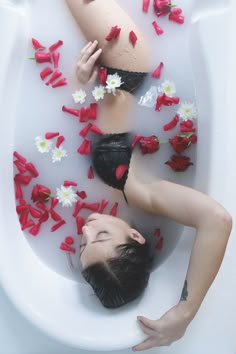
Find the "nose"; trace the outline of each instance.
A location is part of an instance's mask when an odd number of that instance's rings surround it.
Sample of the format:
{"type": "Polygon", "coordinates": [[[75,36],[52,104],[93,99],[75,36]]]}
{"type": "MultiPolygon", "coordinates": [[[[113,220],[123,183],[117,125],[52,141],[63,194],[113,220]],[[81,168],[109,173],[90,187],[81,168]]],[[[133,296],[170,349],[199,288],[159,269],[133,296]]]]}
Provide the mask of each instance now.
{"type": "Polygon", "coordinates": [[[92,237],[92,232],[90,231],[92,231],[90,227],[89,226],[85,224],[82,228],[82,232],[83,234],[81,242],[82,241],[88,243],[89,241],[92,237]]]}

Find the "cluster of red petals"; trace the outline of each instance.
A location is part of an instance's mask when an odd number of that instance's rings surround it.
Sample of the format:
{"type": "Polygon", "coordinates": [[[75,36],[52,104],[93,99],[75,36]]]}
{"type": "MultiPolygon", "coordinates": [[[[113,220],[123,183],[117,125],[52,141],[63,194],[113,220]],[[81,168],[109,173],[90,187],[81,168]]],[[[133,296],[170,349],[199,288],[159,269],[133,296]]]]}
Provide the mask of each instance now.
{"type": "Polygon", "coordinates": [[[158,137],[151,135],[153,136],[143,137],[139,140],[139,146],[143,154],[150,154],[155,152],[159,150],[160,144],[158,137]]]}
{"type": "Polygon", "coordinates": [[[164,163],[167,165],[171,167],[174,171],[181,172],[185,171],[190,165],[193,165],[193,163],[191,162],[189,157],[182,155],[172,155],[171,159],[164,163]]]}
{"type": "Polygon", "coordinates": [[[60,248],[61,250],[73,253],[76,253],[76,249],[75,248],[70,246],[65,243],[62,242],[60,245],[60,248]]]}
{"type": "MultiPolygon", "coordinates": [[[[57,50],[63,43],[62,39],[57,41],[57,42],[52,44],[49,48],[49,52],[41,51],[45,49],[46,49],[39,41],[34,38],[32,38],[32,44],[35,50],[36,50],[35,55],[33,59],[35,59],[36,63],[40,64],[44,63],[48,63],[53,64],[53,69],[57,69],[59,65],[60,54],[57,50]]],[[[58,70],[54,70],[50,67],[46,67],[40,72],[40,76],[43,81],[44,79],[50,75],[52,76],[49,79],[46,83],[47,86],[51,84],[52,88],[56,88],[62,86],[67,85],[67,81],[66,78],[63,78],[57,81],[56,81],[62,74],[63,73],[58,70]]]]}
{"type": "Polygon", "coordinates": [[[160,16],[164,16],[170,14],[171,10],[171,5],[172,7],[171,0],[154,0],[153,5],[155,14],[159,17],[160,16]]]}
{"type": "Polygon", "coordinates": [[[105,133],[95,125],[90,123],[89,123],[80,131],[79,135],[85,138],[89,132],[90,131],[96,134],[102,135],[105,133]]]}
{"type": "Polygon", "coordinates": [[[158,111],[160,111],[162,106],[172,106],[178,104],[179,104],[180,98],[178,97],[171,97],[167,96],[164,92],[164,94],[157,97],[155,110],[158,111]]]}
{"type": "Polygon", "coordinates": [[[194,134],[189,135],[191,136],[185,135],[178,135],[170,139],[169,140],[170,143],[174,150],[179,154],[181,153],[193,144],[195,144],[197,141],[197,136],[194,134]]]}
{"type": "Polygon", "coordinates": [[[178,124],[179,120],[179,116],[178,115],[174,115],[176,116],[168,123],[163,126],[163,130],[166,131],[168,131],[174,128],[178,124]]]}
{"type": "Polygon", "coordinates": [[[180,131],[184,133],[189,132],[195,132],[196,130],[194,126],[194,124],[192,120],[186,120],[188,121],[184,121],[180,123],[180,131]]]}
{"type": "Polygon", "coordinates": [[[38,184],[34,186],[32,190],[31,197],[32,201],[36,203],[36,202],[43,203],[49,200],[51,195],[51,190],[47,187],[43,185],[38,184]]]}
{"type": "Polygon", "coordinates": [[[108,41],[110,41],[114,39],[117,39],[118,35],[119,36],[121,29],[122,28],[120,28],[116,25],[117,26],[113,26],[110,30],[110,31],[106,37],[104,38],[108,41]]]}

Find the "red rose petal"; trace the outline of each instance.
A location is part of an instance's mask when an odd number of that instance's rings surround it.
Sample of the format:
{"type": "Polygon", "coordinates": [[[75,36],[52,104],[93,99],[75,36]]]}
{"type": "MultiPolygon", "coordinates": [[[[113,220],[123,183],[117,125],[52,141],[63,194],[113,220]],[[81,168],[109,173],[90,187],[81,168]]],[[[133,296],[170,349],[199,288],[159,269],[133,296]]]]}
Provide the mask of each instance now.
{"type": "Polygon", "coordinates": [[[154,236],[159,237],[160,237],[161,233],[161,232],[160,228],[156,228],[158,229],[155,229],[154,234],[154,236]]]}
{"type": "Polygon", "coordinates": [[[82,208],[83,207],[83,203],[81,201],[77,201],[75,205],[74,211],[72,215],[74,217],[76,217],[82,208]]]}
{"type": "Polygon", "coordinates": [[[172,155],[171,158],[171,160],[168,160],[165,164],[172,168],[174,171],[178,172],[182,172],[186,170],[190,165],[193,165],[193,163],[191,162],[189,157],[182,155],[172,155]]]}
{"type": "Polygon", "coordinates": [[[15,155],[13,156],[17,158],[17,160],[19,160],[23,165],[27,162],[26,158],[25,158],[20,154],[16,151],[14,151],[13,155],[15,155]]]}
{"type": "Polygon", "coordinates": [[[99,79],[101,84],[104,85],[106,83],[107,75],[107,68],[101,67],[98,68],[98,73],[99,79]]]}
{"type": "Polygon", "coordinates": [[[49,47],[49,51],[51,52],[55,50],[62,45],[63,45],[63,41],[62,40],[58,40],[57,42],[53,44],[49,47]]]}
{"type": "Polygon", "coordinates": [[[79,121],[82,122],[86,122],[88,118],[88,114],[90,109],[87,107],[82,107],[80,111],[80,117],[79,121]]]}
{"type": "Polygon", "coordinates": [[[129,38],[133,46],[135,46],[137,39],[138,39],[135,33],[133,32],[135,31],[130,31],[129,36],[129,38]]]}
{"type": "Polygon", "coordinates": [[[73,245],[74,243],[74,238],[70,236],[67,236],[65,239],[65,243],[69,245],[73,245]]]}
{"type": "Polygon", "coordinates": [[[104,199],[102,199],[100,208],[98,212],[102,214],[104,210],[108,203],[108,200],[104,199]]]}
{"type": "Polygon", "coordinates": [[[41,224],[45,222],[49,219],[49,212],[46,211],[40,218],[39,221],[40,225],[41,224]]]}
{"type": "Polygon", "coordinates": [[[134,147],[139,141],[142,137],[141,135],[137,134],[136,134],[133,141],[131,146],[134,147]]]}
{"type": "Polygon", "coordinates": [[[103,135],[104,135],[104,132],[100,130],[97,126],[93,124],[90,129],[90,131],[96,134],[103,135]]]}
{"type": "Polygon", "coordinates": [[[80,110],[74,109],[69,108],[64,105],[62,107],[62,111],[65,112],[66,112],[77,117],[81,116],[80,115],[80,110]]]}
{"type": "Polygon", "coordinates": [[[48,81],[46,83],[47,86],[51,84],[53,84],[54,80],[55,82],[60,76],[61,78],[62,72],[58,70],[55,70],[48,81]]]}
{"type": "Polygon", "coordinates": [[[91,150],[91,143],[93,143],[89,140],[85,139],[82,143],[80,147],[78,148],[77,152],[81,154],[82,155],[86,155],[90,154],[91,150]]]}
{"type": "Polygon", "coordinates": [[[19,215],[20,214],[24,211],[28,210],[28,205],[17,205],[16,207],[16,211],[19,215]]]}
{"type": "Polygon", "coordinates": [[[112,208],[113,209],[111,209],[109,214],[112,216],[116,216],[117,214],[118,202],[115,202],[112,208]]]}
{"type": "Polygon", "coordinates": [[[52,88],[55,88],[67,85],[67,80],[68,79],[64,78],[60,80],[53,84],[52,83],[52,88]]]}
{"type": "Polygon", "coordinates": [[[21,174],[25,173],[27,170],[23,164],[20,164],[22,163],[18,160],[15,160],[14,163],[16,167],[20,173],[21,174]]]}
{"type": "Polygon", "coordinates": [[[163,237],[161,238],[160,239],[156,245],[155,247],[157,250],[161,250],[163,247],[163,241],[164,241],[163,237]]]}
{"type": "Polygon", "coordinates": [[[31,206],[29,206],[29,211],[31,215],[35,218],[41,218],[42,216],[42,212],[31,206]]]}
{"type": "Polygon", "coordinates": [[[194,132],[197,130],[194,128],[194,124],[192,120],[186,120],[188,121],[184,121],[180,123],[180,131],[183,132],[194,132]]]}
{"type": "Polygon", "coordinates": [[[76,249],[65,244],[66,243],[61,243],[60,248],[61,250],[66,251],[73,253],[76,253],[76,249]]]}
{"type": "Polygon", "coordinates": [[[119,180],[123,177],[125,173],[129,168],[129,166],[127,165],[119,165],[116,169],[116,179],[119,180]]]}
{"type": "Polygon", "coordinates": [[[177,15],[171,14],[169,16],[169,20],[175,22],[179,24],[183,24],[184,22],[184,16],[177,15]]]}
{"type": "Polygon", "coordinates": [[[51,227],[50,231],[53,232],[54,232],[66,223],[66,221],[64,220],[59,221],[57,224],[56,224],[51,227]]]}
{"type": "Polygon", "coordinates": [[[93,124],[89,123],[80,131],[79,135],[83,137],[84,139],[86,137],[89,131],[92,126],[92,125],[93,124]]]}
{"type": "Polygon", "coordinates": [[[15,198],[17,199],[21,199],[23,198],[23,194],[20,184],[15,182],[15,198]]]}
{"type": "Polygon", "coordinates": [[[31,219],[30,220],[25,223],[25,224],[21,226],[21,230],[23,231],[28,228],[35,225],[34,221],[31,219]]]}
{"type": "Polygon", "coordinates": [[[45,139],[52,139],[60,135],[60,133],[58,132],[48,132],[46,133],[45,134],[45,139]]]}
{"type": "Polygon", "coordinates": [[[41,223],[37,223],[39,224],[35,224],[29,231],[29,233],[33,236],[37,236],[38,232],[39,234],[41,223]]]}
{"type": "Polygon", "coordinates": [[[39,41],[34,38],[32,38],[32,43],[35,50],[44,50],[45,48],[39,41]]]}
{"type": "Polygon", "coordinates": [[[62,219],[62,218],[57,212],[56,213],[54,209],[51,209],[50,212],[51,216],[54,221],[61,221],[62,219]]]}
{"type": "Polygon", "coordinates": [[[88,119],[95,120],[96,120],[97,116],[97,110],[98,104],[96,103],[92,103],[91,102],[90,107],[87,114],[88,114],[88,119]]]}
{"type": "Polygon", "coordinates": [[[179,120],[179,116],[178,115],[174,115],[176,116],[168,123],[163,126],[163,130],[166,131],[168,131],[174,128],[178,124],[179,120]]]}
{"type": "Polygon", "coordinates": [[[121,29],[122,28],[120,28],[116,25],[117,26],[113,26],[108,34],[105,38],[107,41],[112,41],[110,40],[115,39],[119,36],[121,29]]]}
{"type": "Polygon", "coordinates": [[[151,0],[143,0],[143,8],[142,6],[143,12],[148,12],[150,1],[151,0]]]}
{"type": "Polygon", "coordinates": [[[78,184],[77,183],[73,181],[65,180],[63,184],[63,186],[67,187],[72,186],[78,186],[78,184]]]}
{"type": "Polygon", "coordinates": [[[52,197],[51,200],[51,209],[54,208],[55,208],[55,207],[58,203],[59,201],[56,197],[52,197]]]}
{"type": "Polygon", "coordinates": [[[156,21],[153,21],[152,24],[157,34],[158,35],[162,35],[164,32],[164,30],[158,25],[156,21]]]}
{"type": "Polygon", "coordinates": [[[171,9],[171,15],[177,15],[177,16],[181,14],[182,13],[182,9],[181,8],[177,8],[175,7],[171,9]]]}
{"type": "Polygon", "coordinates": [[[39,173],[33,163],[29,162],[30,163],[26,163],[25,166],[28,172],[30,172],[33,177],[35,177],[35,178],[39,176],[39,173]]]}
{"type": "Polygon", "coordinates": [[[36,203],[36,207],[43,210],[43,211],[47,211],[48,212],[49,211],[47,207],[42,203],[38,202],[40,203],[36,203]]]}
{"type": "Polygon", "coordinates": [[[88,209],[92,211],[97,212],[99,210],[100,204],[101,203],[83,203],[83,206],[82,207],[86,209],[88,209]]]}
{"type": "Polygon", "coordinates": [[[21,225],[23,226],[28,222],[28,218],[29,212],[30,211],[26,210],[22,212],[19,219],[21,225]]]}
{"type": "Polygon", "coordinates": [[[81,192],[77,191],[76,193],[81,199],[85,199],[87,196],[86,192],[84,191],[79,191],[81,192]]]}
{"type": "Polygon", "coordinates": [[[43,80],[48,76],[52,74],[53,70],[51,68],[47,67],[41,71],[40,74],[41,79],[43,80]]]}
{"type": "Polygon", "coordinates": [[[88,172],[88,179],[93,179],[94,177],[93,169],[92,166],[90,166],[88,172]]]}
{"type": "Polygon", "coordinates": [[[53,52],[52,55],[53,62],[54,66],[54,68],[58,68],[59,61],[60,57],[60,53],[58,52],[53,52]]]}
{"type": "Polygon", "coordinates": [[[56,147],[59,148],[61,144],[65,141],[65,137],[63,136],[58,136],[56,143],[56,147]]]}
{"type": "Polygon", "coordinates": [[[80,235],[84,234],[82,232],[82,228],[84,225],[84,219],[82,217],[78,216],[76,218],[77,234],[80,235]]]}
{"type": "Polygon", "coordinates": [[[162,61],[152,74],[151,76],[155,78],[158,78],[159,79],[161,75],[161,72],[164,66],[164,64],[162,61]]]}
{"type": "Polygon", "coordinates": [[[20,184],[27,185],[31,182],[32,178],[32,176],[23,175],[19,174],[16,174],[14,178],[14,181],[20,184]]]}

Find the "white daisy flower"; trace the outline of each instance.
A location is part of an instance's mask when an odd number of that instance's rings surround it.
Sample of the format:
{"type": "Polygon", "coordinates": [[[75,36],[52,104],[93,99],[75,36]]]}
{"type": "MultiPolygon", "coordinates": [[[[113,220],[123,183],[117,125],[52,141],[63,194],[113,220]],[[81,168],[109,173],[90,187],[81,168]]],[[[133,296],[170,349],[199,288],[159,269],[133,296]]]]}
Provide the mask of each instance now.
{"type": "Polygon", "coordinates": [[[106,85],[107,83],[106,88],[108,93],[113,93],[115,95],[116,88],[120,87],[123,82],[121,82],[121,78],[116,72],[115,74],[107,76],[106,85]]]}
{"type": "Polygon", "coordinates": [[[56,197],[62,205],[64,207],[69,207],[71,206],[77,201],[78,197],[76,193],[74,191],[72,187],[73,186],[66,187],[62,185],[61,186],[60,188],[57,188],[56,197]]]}
{"type": "Polygon", "coordinates": [[[35,144],[37,148],[40,153],[48,153],[50,150],[52,146],[52,141],[51,141],[47,139],[42,138],[41,136],[37,136],[36,138],[35,136],[35,144]]]}
{"type": "Polygon", "coordinates": [[[67,156],[67,151],[61,146],[58,148],[56,148],[52,150],[52,159],[53,163],[58,162],[60,162],[63,157],[67,157],[68,155],[67,156]]]}
{"type": "Polygon", "coordinates": [[[181,119],[185,120],[183,121],[189,120],[193,120],[191,119],[197,118],[197,109],[194,103],[184,102],[180,105],[180,106],[177,112],[177,113],[181,119]]]}
{"type": "Polygon", "coordinates": [[[73,97],[75,103],[81,103],[81,104],[85,102],[85,99],[87,95],[85,91],[81,89],[72,94],[72,98],[73,97]]]}
{"type": "Polygon", "coordinates": [[[170,97],[173,97],[176,93],[176,89],[175,84],[174,82],[169,80],[165,80],[161,85],[162,86],[158,87],[158,91],[161,93],[164,93],[170,97]]]}
{"type": "Polygon", "coordinates": [[[101,85],[100,86],[96,86],[92,92],[92,94],[96,101],[97,101],[104,98],[104,96],[106,92],[105,87],[101,85]]]}

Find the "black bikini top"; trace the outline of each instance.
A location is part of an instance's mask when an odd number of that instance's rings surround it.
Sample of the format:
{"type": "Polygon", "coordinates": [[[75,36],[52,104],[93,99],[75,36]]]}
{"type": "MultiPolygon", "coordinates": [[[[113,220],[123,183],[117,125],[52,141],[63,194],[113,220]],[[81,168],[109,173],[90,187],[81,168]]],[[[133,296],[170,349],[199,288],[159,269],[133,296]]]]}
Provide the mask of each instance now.
{"type": "Polygon", "coordinates": [[[103,180],[103,182],[112,187],[121,190],[127,203],[128,203],[127,199],[125,195],[124,190],[125,185],[128,175],[129,167],[133,149],[132,145],[133,137],[132,133],[122,133],[118,134],[106,134],[101,137],[97,142],[92,144],[92,160],[94,168],[99,177],[103,180]]]}

